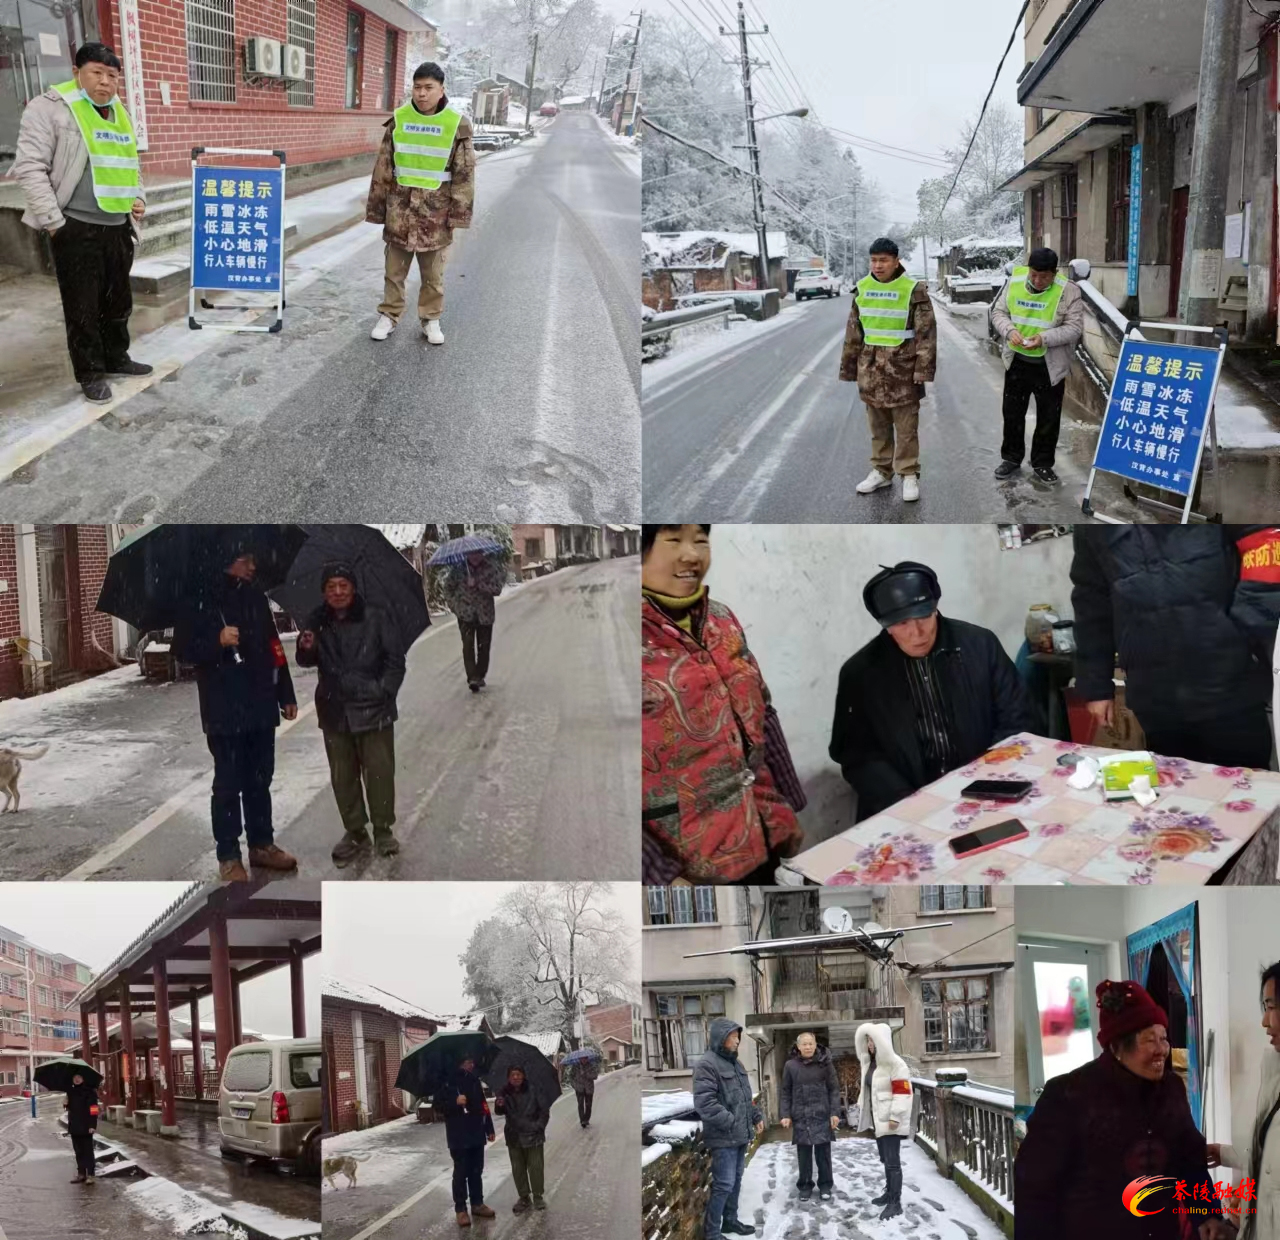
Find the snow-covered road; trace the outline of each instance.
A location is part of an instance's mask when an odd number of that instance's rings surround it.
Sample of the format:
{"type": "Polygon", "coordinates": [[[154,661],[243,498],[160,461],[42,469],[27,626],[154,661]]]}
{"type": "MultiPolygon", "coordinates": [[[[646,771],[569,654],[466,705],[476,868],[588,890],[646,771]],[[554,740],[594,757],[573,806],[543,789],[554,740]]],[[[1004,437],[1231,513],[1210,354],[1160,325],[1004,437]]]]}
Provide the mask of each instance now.
{"type": "MultiPolygon", "coordinates": [[[[439,617],[410,653],[396,728],[398,857],[337,871],[328,854],[342,834],[312,700],[315,675],[292,668],[300,709],[299,720],[278,730],[273,794],[277,840],[300,858],[302,876],[427,879],[633,878],[638,863],[633,814],[640,798],[638,766],[619,757],[639,751],[639,683],[632,670],[639,639],[639,561],[628,558],[568,568],[520,587],[499,600],[488,689],[476,696],[467,690],[457,629],[450,617],[439,617]]],[[[0,703],[0,743],[27,748],[48,744],[48,755],[23,765],[21,812],[0,817],[0,879],[61,878],[204,879],[217,873],[208,814],[212,763],[201,728],[194,683],[150,684],[129,667],[51,694],[0,703]]]]}
{"type": "MultiPolygon", "coordinates": [[[[480,1224],[485,1240],[635,1240],[639,1223],[639,1079],[636,1067],[602,1075],[598,1082],[590,1128],[580,1129],[573,1093],[566,1093],[553,1105],[545,1150],[547,1211],[517,1216],[510,1210],[516,1199],[499,1116],[495,1121],[499,1139],[486,1149],[485,1199],[498,1213],[494,1220],[480,1224]]],[[[451,1198],[452,1169],[442,1123],[420,1125],[409,1116],[363,1132],[344,1134],[324,1142],[324,1157],[347,1153],[359,1157],[357,1187],[348,1188],[344,1177],[337,1176],[337,1189],[323,1188],[324,1240],[441,1240],[458,1234],[451,1198]]]]}
{"type": "Polygon", "coordinates": [[[824,1204],[815,1195],[807,1202],[800,1202],[795,1184],[797,1174],[796,1153],[789,1143],[771,1142],[762,1146],[750,1161],[744,1175],[738,1215],[745,1222],[755,1222],[760,1240],[1003,1240],[1003,1233],[957,1185],[941,1176],[928,1154],[911,1140],[902,1144],[904,1179],[902,1216],[882,1222],[879,1217],[882,1208],[869,1202],[884,1189],[885,1179],[873,1140],[854,1137],[837,1140],[833,1146],[834,1199],[824,1204]]]}

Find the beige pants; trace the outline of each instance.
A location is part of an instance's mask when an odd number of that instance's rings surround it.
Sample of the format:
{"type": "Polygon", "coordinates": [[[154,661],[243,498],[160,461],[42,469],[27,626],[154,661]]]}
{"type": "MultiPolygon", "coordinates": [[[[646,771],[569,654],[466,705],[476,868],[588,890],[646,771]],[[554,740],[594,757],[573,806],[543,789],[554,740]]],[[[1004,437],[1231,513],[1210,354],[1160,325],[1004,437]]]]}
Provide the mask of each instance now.
{"type": "Polygon", "coordinates": [[[385,249],[385,270],[384,301],[378,308],[379,312],[397,322],[405,308],[405,281],[416,256],[421,282],[418,302],[418,312],[420,320],[437,319],[442,313],[444,297],[444,273],[448,248],[415,253],[387,243],[385,249]]]}
{"type": "Polygon", "coordinates": [[[871,463],[884,477],[896,473],[903,476],[920,474],[918,427],[920,405],[918,400],[910,404],[886,408],[864,404],[868,417],[872,442],[871,463]]]}

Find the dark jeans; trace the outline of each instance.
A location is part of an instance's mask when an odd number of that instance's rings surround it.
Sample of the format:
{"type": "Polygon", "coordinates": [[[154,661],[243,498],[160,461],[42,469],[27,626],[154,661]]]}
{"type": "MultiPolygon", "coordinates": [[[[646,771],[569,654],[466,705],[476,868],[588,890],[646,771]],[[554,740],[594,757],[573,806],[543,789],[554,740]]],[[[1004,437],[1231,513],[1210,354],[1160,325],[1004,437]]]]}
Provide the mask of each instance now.
{"type": "Polygon", "coordinates": [[[273,843],[272,810],[270,787],[274,773],[275,729],[262,729],[244,733],[207,735],[207,743],[215,762],[211,804],[212,825],[219,861],[239,858],[242,826],[249,848],[265,847],[273,843]]]}
{"type": "Polygon", "coordinates": [[[877,1136],[876,1141],[879,1157],[886,1171],[901,1169],[900,1152],[903,1138],[897,1135],[877,1136]]]}
{"type": "Polygon", "coordinates": [[[511,1163],[513,1183],[519,1197],[528,1200],[531,1195],[536,1198],[542,1198],[544,1191],[544,1153],[545,1145],[526,1147],[511,1144],[508,1148],[511,1163]]]}
{"type": "Polygon", "coordinates": [[[357,835],[363,835],[370,820],[375,834],[390,830],[395,821],[395,783],[394,725],[359,733],[325,731],[323,735],[335,798],[346,832],[357,835]]]}
{"type": "Polygon", "coordinates": [[[712,1150],[712,1186],[704,1217],[704,1240],[722,1240],[722,1223],[724,1219],[737,1220],[739,1197],[745,1160],[746,1146],[737,1146],[712,1150]]]}
{"type": "Polygon", "coordinates": [[[77,383],[82,383],[119,367],[128,360],[129,339],[128,322],[133,307],[129,275],[135,253],[130,224],[94,225],[69,218],[50,240],[60,290],[68,347],[77,383]]]}
{"type": "Polygon", "coordinates": [[[72,1134],[71,1139],[78,1172],[87,1176],[95,1176],[95,1163],[94,1138],[92,1134],[72,1134]]]}
{"type": "Polygon", "coordinates": [[[827,1142],[814,1145],[797,1144],[799,1176],[797,1182],[797,1188],[810,1189],[814,1188],[813,1165],[816,1156],[818,1172],[817,1186],[821,1190],[832,1190],[833,1181],[831,1143],[827,1142]]]}
{"type": "Polygon", "coordinates": [[[458,620],[458,627],[462,637],[464,666],[468,683],[475,683],[485,679],[488,670],[493,626],[458,620]]]}
{"type": "Polygon", "coordinates": [[[1003,460],[1020,464],[1025,454],[1025,421],[1030,399],[1034,395],[1036,403],[1036,422],[1031,445],[1030,460],[1032,468],[1053,467],[1060,428],[1065,379],[1057,384],[1050,384],[1047,365],[1042,361],[1034,361],[1015,354],[1006,375],[1003,392],[1003,435],[1001,454],[1003,460]]]}
{"type": "Polygon", "coordinates": [[[468,1208],[468,1192],[471,1206],[479,1206],[484,1202],[482,1179],[486,1149],[482,1146],[472,1149],[450,1151],[453,1162],[452,1188],[456,1213],[466,1213],[468,1208]]]}
{"type": "Polygon", "coordinates": [[[1259,705],[1251,710],[1217,719],[1179,726],[1154,723],[1150,727],[1141,719],[1148,749],[1160,755],[1224,766],[1247,767],[1265,769],[1271,764],[1272,737],[1264,706],[1259,705]]]}
{"type": "Polygon", "coordinates": [[[590,1121],[592,1111],[593,1097],[593,1093],[577,1092],[576,1095],[580,1123],[585,1123],[590,1121]]]}

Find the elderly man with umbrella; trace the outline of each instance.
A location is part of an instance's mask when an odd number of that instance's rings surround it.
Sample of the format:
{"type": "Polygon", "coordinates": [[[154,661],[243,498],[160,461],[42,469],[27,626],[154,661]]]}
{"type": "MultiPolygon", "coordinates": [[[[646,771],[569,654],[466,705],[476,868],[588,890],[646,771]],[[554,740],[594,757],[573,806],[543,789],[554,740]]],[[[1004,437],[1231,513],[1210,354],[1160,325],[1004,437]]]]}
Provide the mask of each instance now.
{"type": "Polygon", "coordinates": [[[496,1039],[498,1053],[483,1076],[499,1098],[499,1108],[505,1119],[504,1134],[511,1162],[513,1181],[519,1196],[512,1213],[520,1214],[530,1209],[545,1210],[545,1132],[552,1106],[561,1093],[559,1077],[553,1064],[533,1045],[514,1037],[503,1036],[496,1039]]]}
{"type": "Polygon", "coordinates": [[[566,1069],[567,1078],[576,1095],[580,1126],[584,1129],[590,1126],[595,1083],[599,1073],[599,1053],[592,1048],[587,1047],[571,1051],[561,1062],[561,1066],[566,1069]]]}
{"type": "Polygon", "coordinates": [[[246,880],[239,838],[246,836],[251,866],[268,871],[294,871],[298,861],[274,843],[270,786],[274,777],[275,733],[282,716],[291,722],[298,714],[289,668],[265,590],[279,581],[307,537],[299,527],[286,525],[159,525],[138,532],[121,544],[110,560],[98,607],[144,631],[174,627],[173,654],[196,667],[201,721],[214,762],[211,814],[221,880],[246,880]]]}
{"type": "Polygon", "coordinates": [[[74,1058],[59,1058],[40,1065],[35,1072],[35,1082],[49,1090],[66,1092],[67,1128],[75,1155],[77,1172],[71,1183],[96,1183],[94,1140],[100,1108],[97,1090],[103,1077],[89,1064],[74,1058]]]}
{"type": "Polygon", "coordinates": [[[291,567],[289,580],[272,595],[292,616],[306,616],[297,644],[298,666],[318,668],[315,711],[324,739],[334,794],[345,832],[330,854],[336,865],[344,867],[370,849],[369,823],[378,854],[389,857],[400,851],[392,829],[395,819],[394,725],[398,717],[396,699],[406,671],[405,651],[430,623],[420,576],[378,530],[358,525],[305,526],[308,540],[291,567]]]}
{"type": "Polygon", "coordinates": [[[445,568],[441,584],[447,605],[456,617],[462,640],[464,666],[470,690],[475,693],[484,688],[489,665],[492,635],[496,612],[494,600],[503,590],[506,580],[506,571],[502,559],[505,550],[495,539],[482,535],[471,535],[443,543],[428,561],[428,566],[445,568]]]}

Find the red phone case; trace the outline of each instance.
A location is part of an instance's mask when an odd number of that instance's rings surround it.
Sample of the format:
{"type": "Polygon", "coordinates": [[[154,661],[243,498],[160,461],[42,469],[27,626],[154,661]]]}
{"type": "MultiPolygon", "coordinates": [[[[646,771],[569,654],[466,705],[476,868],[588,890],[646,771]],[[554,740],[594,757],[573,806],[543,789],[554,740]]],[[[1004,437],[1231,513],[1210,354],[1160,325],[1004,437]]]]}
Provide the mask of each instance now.
{"type": "Polygon", "coordinates": [[[1029,830],[1024,826],[1022,832],[999,840],[961,853],[952,848],[953,853],[957,859],[963,859],[1025,839],[1029,838],[1029,830]]]}

